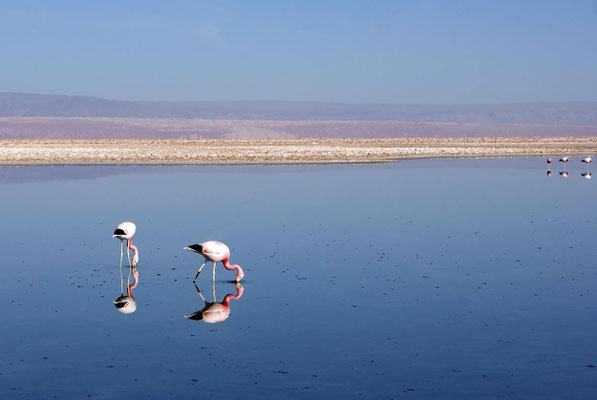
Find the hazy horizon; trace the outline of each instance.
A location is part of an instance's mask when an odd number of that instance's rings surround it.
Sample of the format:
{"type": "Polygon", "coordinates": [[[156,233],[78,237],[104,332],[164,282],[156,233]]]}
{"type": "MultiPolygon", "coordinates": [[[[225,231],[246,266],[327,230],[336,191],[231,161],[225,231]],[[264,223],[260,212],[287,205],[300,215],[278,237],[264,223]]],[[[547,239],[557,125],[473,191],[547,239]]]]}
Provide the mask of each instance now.
{"type": "Polygon", "coordinates": [[[0,92],[35,93],[93,97],[131,101],[270,101],[363,104],[430,105],[461,105],[530,103],[597,102],[597,43],[597,1],[587,0],[574,2],[540,1],[486,3],[468,0],[451,2],[425,0],[364,2],[353,0],[341,2],[243,2],[239,1],[169,2],[144,1],[88,3],[63,0],[50,3],[31,1],[0,4],[0,43],[3,49],[3,72],[0,76],[0,92]]]}
{"type": "Polygon", "coordinates": [[[399,102],[389,103],[360,101],[334,101],[312,100],[281,100],[253,98],[222,100],[198,99],[181,100],[159,99],[149,99],[119,98],[98,96],[87,94],[68,94],[56,92],[44,92],[4,91],[0,90],[0,95],[25,95],[74,98],[85,98],[112,101],[116,102],[159,103],[274,103],[327,104],[350,105],[389,106],[486,106],[521,105],[546,104],[544,105],[567,104],[590,104],[597,103],[597,99],[593,100],[580,100],[526,101],[498,102],[455,103],[413,103],[399,102]]]}

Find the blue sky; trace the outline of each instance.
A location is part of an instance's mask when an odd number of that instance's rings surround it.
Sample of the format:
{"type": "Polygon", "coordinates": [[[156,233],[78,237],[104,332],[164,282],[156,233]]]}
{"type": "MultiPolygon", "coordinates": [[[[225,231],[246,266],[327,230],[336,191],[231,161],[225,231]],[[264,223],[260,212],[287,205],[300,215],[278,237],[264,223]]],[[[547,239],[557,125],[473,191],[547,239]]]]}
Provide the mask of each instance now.
{"type": "Polygon", "coordinates": [[[456,0],[356,1],[349,0],[321,1],[150,1],[0,1],[0,91],[87,95],[116,99],[145,100],[284,100],[368,103],[415,103],[419,104],[569,101],[597,101],[597,2],[593,0],[549,1],[460,1],[456,0]]]}

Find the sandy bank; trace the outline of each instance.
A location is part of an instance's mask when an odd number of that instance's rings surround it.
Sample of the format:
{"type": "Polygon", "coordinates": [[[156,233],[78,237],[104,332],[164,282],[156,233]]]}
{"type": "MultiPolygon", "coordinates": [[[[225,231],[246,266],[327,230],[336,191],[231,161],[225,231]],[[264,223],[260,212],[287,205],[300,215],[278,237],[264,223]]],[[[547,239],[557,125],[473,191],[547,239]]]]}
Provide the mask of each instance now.
{"type": "Polygon", "coordinates": [[[86,140],[0,140],[0,165],[36,164],[188,164],[267,163],[384,162],[409,158],[446,157],[485,157],[547,155],[572,155],[597,154],[597,137],[492,137],[488,138],[413,138],[363,139],[359,138],[309,139],[112,139],[86,140]]]}

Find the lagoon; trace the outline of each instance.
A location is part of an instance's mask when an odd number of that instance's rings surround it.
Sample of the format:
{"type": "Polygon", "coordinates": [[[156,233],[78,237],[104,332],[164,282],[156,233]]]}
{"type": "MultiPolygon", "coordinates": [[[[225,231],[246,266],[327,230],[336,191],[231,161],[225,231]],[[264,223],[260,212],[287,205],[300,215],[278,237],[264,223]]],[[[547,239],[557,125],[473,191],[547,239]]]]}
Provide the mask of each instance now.
{"type": "MultiPolygon", "coordinates": [[[[0,167],[1,274],[0,299],[3,327],[0,333],[0,398],[178,398],[358,398],[589,398],[597,395],[597,274],[595,242],[597,186],[580,174],[591,171],[576,157],[567,165],[568,179],[559,174],[561,167],[548,176],[544,158],[412,160],[386,164],[280,166],[78,166],[0,167]],[[206,306],[191,281],[203,259],[182,247],[215,238],[229,244],[232,262],[244,267],[243,295],[230,302],[230,316],[216,325],[184,318],[206,306]],[[138,309],[129,315],[119,313],[112,302],[121,295],[118,266],[120,243],[111,237],[115,225],[128,219],[138,224],[135,242],[140,252],[138,286],[133,290],[138,309]]],[[[217,266],[215,288],[217,303],[229,294],[238,295],[233,272],[217,266]]],[[[208,303],[213,301],[211,265],[207,265],[196,284],[208,303]]]]}

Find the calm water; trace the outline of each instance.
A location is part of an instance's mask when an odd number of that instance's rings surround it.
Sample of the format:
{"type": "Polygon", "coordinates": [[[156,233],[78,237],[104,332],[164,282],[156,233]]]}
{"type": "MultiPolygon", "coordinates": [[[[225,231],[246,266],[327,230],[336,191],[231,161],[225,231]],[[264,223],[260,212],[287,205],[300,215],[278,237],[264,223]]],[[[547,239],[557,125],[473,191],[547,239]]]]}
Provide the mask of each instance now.
{"type": "MultiPolygon", "coordinates": [[[[595,398],[597,394],[597,230],[597,182],[579,175],[588,170],[576,156],[568,165],[569,177],[547,176],[544,159],[450,160],[418,160],[382,165],[213,167],[52,167],[0,168],[1,269],[0,398],[240,398],[554,398],[595,398]],[[202,259],[182,247],[212,239],[222,240],[232,248],[231,260],[246,269],[239,299],[230,301],[230,317],[213,325],[184,317],[206,307],[191,281],[202,259]],[[117,223],[130,219],[138,225],[135,240],[140,252],[138,287],[134,289],[137,311],[127,315],[119,313],[112,302],[121,295],[118,266],[120,244],[111,235],[117,223]]],[[[217,266],[215,292],[218,303],[228,294],[239,297],[232,272],[217,266]]],[[[196,282],[206,300],[213,303],[211,269],[209,264],[196,282]]]]}

